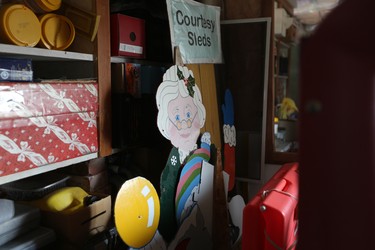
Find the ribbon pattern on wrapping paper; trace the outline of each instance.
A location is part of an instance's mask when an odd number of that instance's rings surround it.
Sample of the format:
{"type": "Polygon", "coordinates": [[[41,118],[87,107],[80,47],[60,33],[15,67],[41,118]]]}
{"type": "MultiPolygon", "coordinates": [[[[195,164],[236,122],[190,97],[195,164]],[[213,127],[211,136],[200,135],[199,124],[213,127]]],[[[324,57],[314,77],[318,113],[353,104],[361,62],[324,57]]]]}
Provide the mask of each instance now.
{"type": "Polygon", "coordinates": [[[2,103],[8,108],[0,110],[0,116],[4,117],[0,122],[0,147],[6,151],[0,155],[0,176],[26,170],[30,168],[42,166],[47,164],[88,154],[98,150],[97,143],[97,117],[96,108],[98,97],[97,87],[93,84],[87,83],[79,84],[75,83],[71,84],[51,84],[45,83],[41,84],[29,83],[31,84],[7,83],[3,83],[8,89],[12,88],[8,93],[4,92],[7,101],[2,103]],[[14,92],[19,94],[23,97],[22,101],[14,99],[8,95],[14,92]],[[7,112],[11,112],[9,117],[7,112]],[[76,98],[75,101],[71,98],[76,98]]]}
{"type": "Polygon", "coordinates": [[[44,165],[48,163],[46,159],[41,155],[30,150],[30,148],[27,144],[27,142],[22,142],[20,143],[21,147],[17,147],[19,146],[9,138],[7,136],[0,134],[0,146],[7,151],[12,154],[18,154],[17,160],[25,162],[25,157],[29,159],[34,165],[39,166],[44,165]]]}
{"type": "MultiPolygon", "coordinates": [[[[83,109],[81,110],[74,101],[68,98],[65,98],[65,92],[61,90],[60,94],[49,84],[39,84],[39,87],[47,94],[51,97],[57,100],[54,104],[55,105],[62,109],[65,105],[69,110],[69,111],[78,113],[82,120],[89,122],[89,126],[95,126],[95,128],[97,124],[96,121],[96,116],[94,120],[93,118],[94,112],[91,112],[90,115],[85,112],[81,112],[86,110],[83,109]]],[[[96,89],[93,84],[83,84],[90,93],[95,96],[99,96],[96,89]],[[92,85],[90,86],[85,86],[87,85],[92,85]]],[[[81,85],[76,85],[79,86],[83,86],[81,85]]]]}

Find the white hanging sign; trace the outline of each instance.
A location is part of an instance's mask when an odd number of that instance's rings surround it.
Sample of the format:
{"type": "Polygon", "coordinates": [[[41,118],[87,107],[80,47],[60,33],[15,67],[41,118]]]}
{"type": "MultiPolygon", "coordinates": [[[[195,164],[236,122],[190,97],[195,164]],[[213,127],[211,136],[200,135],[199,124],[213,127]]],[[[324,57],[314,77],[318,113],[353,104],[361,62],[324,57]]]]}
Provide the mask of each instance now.
{"type": "Polygon", "coordinates": [[[171,38],[172,45],[172,49],[178,46],[184,64],[195,63],[222,63],[222,58],[220,32],[220,7],[207,5],[190,0],[167,0],[167,5],[171,38]]]}

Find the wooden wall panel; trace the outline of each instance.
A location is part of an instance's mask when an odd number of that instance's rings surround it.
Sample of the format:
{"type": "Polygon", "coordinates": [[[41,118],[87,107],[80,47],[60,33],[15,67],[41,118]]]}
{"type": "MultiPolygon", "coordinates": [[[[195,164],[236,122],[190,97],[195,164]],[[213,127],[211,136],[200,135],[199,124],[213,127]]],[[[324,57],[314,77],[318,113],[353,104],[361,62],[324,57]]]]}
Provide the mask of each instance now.
{"type": "Polygon", "coordinates": [[[222,13],[222,19],[226,20],[231,19],[232,19],[255,18],[263,16],[262,11],[263,7],[262,7],[265,1],[263,0],[239,0],[235,1],[231,0],[224,0],[223,8],[222,13]]]}
{"type": "Polygon", "coordinates": [[[206,121],[205,125],[202,129],[202,132],[208,131],[211,135],[211,141],[217,148],[221,148],[221,127],[219,120],[216,85],[214,64],[192,64],[187,66],[188,68],[192,70],[198,86],[201,91],[203,102],[206,109],[206,121]]]}

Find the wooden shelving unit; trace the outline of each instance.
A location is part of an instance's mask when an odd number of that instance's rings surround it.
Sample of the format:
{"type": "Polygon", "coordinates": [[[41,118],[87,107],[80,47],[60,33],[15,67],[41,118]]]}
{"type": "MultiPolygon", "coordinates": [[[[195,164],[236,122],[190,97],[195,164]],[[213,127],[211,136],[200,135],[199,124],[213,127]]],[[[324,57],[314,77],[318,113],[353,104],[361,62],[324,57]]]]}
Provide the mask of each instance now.
{"type": "Polygon", "coordinates": [[[51,171],[71,165],[77,163],[94,159],[98,157],[98,153],[92,153],[83,156],[72,159],[67,160],[42,166],[40,167],[31,169],[27,171],[24,171],[17,173],[0,177],[0,185],[18,180],[29,177],[35,175],[40,174],[51,171]]]}
{"type": "MultiPolygon", "coordinates": [[[[21,58],[28,58],[37,64],[38,62],[46,63],[50,62],[56,65],[56,63],[67,64],[70,62],[79,63],[79,62],[92,64],[93,72],[92,78],[97,79],[99,88],[98,93],[99,97],[98,100],[99,104],[98,119],[98,132],[99,150],[98,152],[51,164],[44,165],[33,169],[0,177],[0,185],[6,183],[34,175],[54,170],[84,161],[99,157],[103,157],[112,154],[111,113],[111,85],[110,56],[110,28],[109,17],[110,13],[108,0],[85,0],[89,8],[98,15],[100,15],[100,22],[96,38],[88,47],[93,51],[78,52],[74,51],[63,51],[51,50],[35,47],[24,47],[7,44],[0,44],[0,56],[4,57],[21,58]]],[[[60,78],[57,74],[56,79],[60,78]]]]}

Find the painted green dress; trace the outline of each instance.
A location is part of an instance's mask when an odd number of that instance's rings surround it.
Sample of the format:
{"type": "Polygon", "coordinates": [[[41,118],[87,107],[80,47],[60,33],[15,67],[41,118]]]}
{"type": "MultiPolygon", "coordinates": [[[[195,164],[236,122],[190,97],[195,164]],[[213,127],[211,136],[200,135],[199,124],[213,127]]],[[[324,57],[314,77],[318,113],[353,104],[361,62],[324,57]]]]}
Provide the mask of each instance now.
{"type": "Polygon", "coordinates": [[[158,230],[163,237],[166,242],[170,242],[174,237],[177,231],[178,227],[176,217],[175,204],[175,200],[176,188],[178,183],[181,167],[178,149],[175,147],[173,147],[169,155],[167,163],[161,175],[160,186],[160,217],[158,230]]]}

